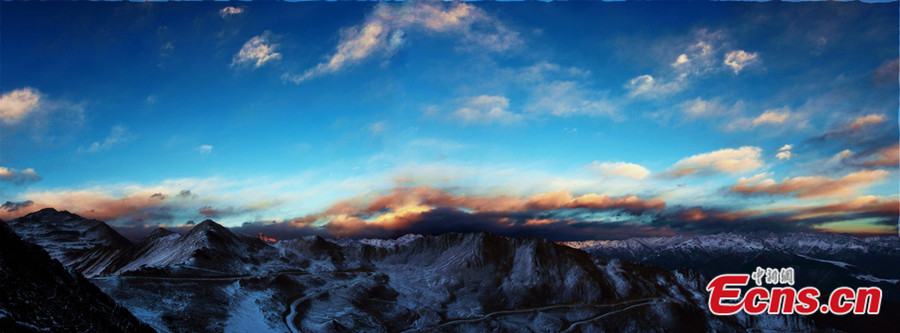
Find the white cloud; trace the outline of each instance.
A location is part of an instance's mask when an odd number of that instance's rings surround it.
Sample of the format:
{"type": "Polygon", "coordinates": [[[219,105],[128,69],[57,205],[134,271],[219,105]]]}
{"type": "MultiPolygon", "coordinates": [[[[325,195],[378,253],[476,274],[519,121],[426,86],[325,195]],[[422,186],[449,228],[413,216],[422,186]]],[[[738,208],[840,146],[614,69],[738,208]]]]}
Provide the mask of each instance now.
{"type": "Polygon", "coordinates": [[[593,161],[588,167],[606,177],[613,176],[618,176],[627,177],[635,179],[643,179],[651,172],[644,167],[637,164],[622,162],[605,162],[601,163],[597,161],[593,161]]]}
{"type": "Polygon", "coordinates": [[[103,142],[93,142],[88,148],[80,147],[78,148],[78,152],[86,152],[91,153],[108,150],[117,145],[130,141],[136,137],[132,132],[131,134],[125,126],[115,126],[111,129],[110,133],[103,142]]]}
{"type": "Polygon", "coordinates": [[[281,54],[277,52],[278,44],[273,43],[271,40],[273,37],[269,31],[265,31],[263,34],[253,37],[244,44],[239,52],[235,55],[231,64],[232,67],[252,65],[254,68],[258,68],[271,61],[276,60],[281,58],[281,54]]]}
{"type": "Polygon", "coordinates": [[[699,97],[682,103],[681,102],[680,108],[682,109],[683,113],[693,118],[713,116],[722,114],[726,112],[726,108],[722,105],[715,101],[705,100],[699,97]]]}
{"type": "Polygon", "coordinates": [[[200,153],[202,155],[207,155],[211,153],[214,146],[205,144],[196,148],[200,153]]]}
{"type": "Polygon", "coordinates": [[[603,97],[600,93],[589,90],[576,81],[552,81],[554,82],[538,84],[532,91],[531,102],[525,107],[529,112],[547,114],[564,117],[580,115],[616,117],[617,107],[610,101],[603,97]]]}
{"type": "Polygon", "coordinates": [[[779,125],[783,127],[790,125],[802,128],[807,125],[804,114],[794,112],[788,107],[784,107],[777,109],[769,109],[754,118],[743,117],[735,119],[727,125],[725,129],[730,131],[735,130],[747,130],[762,126],[770,126],[779,125]]]}
{"type": "Polygon", "coordinates": [[[6,124],[13,124],[19,122],[27,114],[33,110],[40,100],[40,92],[30,87],[20,89],[11,91],[0,96],[0,117],[6,124]]]}
{"type": "Polygon", "coordinates": [[[737,74],[746,67],[753,64],[758,62],[758,54],[754,52],[750,53],[743,50],[735,50],[727,53],[723,63],[734,71],[735,74],[737,74]]]}
{"type": "Polygon", "coordinates": [[[780,124],[785,122],[791,114],[786,107],[782,109],[773,109],[765,111],[753,120],[753,126],[757,126],[765,124],[780,124]]]}
{"type": "Polygon", "coordinates": [[[687,55],[688,54],[682,54],[677,57],[676,61],[671,64],[671,66],[677,68],[691,64],[690,63],[690,61],[687,55]]]}
{"type": "Polygon", "coordinates": [[[384,121],[378,121],[369,125],[368,128],[371,133],[373,136],[377,136],[382,134],[386,131],[387,127],[387,123],[384,121]]]}
{"type": "Polygon", "coordinates": [[[669,173],[675,177],[680,177],[705,171],[706,172],[743,173],[757,169],[763,165],[760,159],[762,149],[757,147],[749,146],[745,146],[738,149],[723,149],[707,153],[699,154],[688,157],[678,161],[670,168],[669,173]]]}
{"type": "Polygon", "coordinates": [[[680,91],[684,88],[685,80],[687,78],[687,74],[683,73],[678,75],[675,80],[667,82],[663,80],[655,78],[650,75],[641,75],[632,79],[624,86],[629,92],[629,97],[657,98],[666,95],[680,91]]]}
{"type": "Polygon", "coordinates": [[[791,150],[793,145],[787,144],[778,149],[778,151],[775,156],[779,159],[782,160],[787,160],[791,158],[792,154],[791,150]]]}
{"type": "Polygon", "coordinates": [[[508,124],[516,122],[521,120],[521,116],[507,110],[509,106],[509,100],[504,96],[481,95],[467,99],[462,106],[455,111],[450,115],[466,124],[490,124],[495,123],[508,124]]]}
{"type": "Polygon", "coordinates": [[[835,162],[839,162],[844,160],[852,156],[853,152],[848,149],[846,149],[834,155],[831,159],[831,161],[835,162]]]}
{"type": "Polygon", "coordinates": [[[27,168],[23,170],[18,170],[0,166],[0,181],[5,182],[9,182],[13,183],[17,185],[21,185],[29,183],[36,182],[42,179],[32,168],[27,168]]]}
{"type": "Polygon", "coordinates": [[[477,46],[479,50],[502,52],[516,47],[522,43],[518,33],[507,28],[501,23],[473,5],[462,3],[451,5],[427,2],[411,2],[401,5],[380,3],[361,25],[343,29],[340,41],[334,53],[324,62],[318,64],[299,75],[284,73],[283,78],[298,84],[310,79],[339,71],[350,65],[355,64],[377,54],[391,54],[405,43],[404,37],[407,33],[419,30],[434,33],[445,33],[458,35],[466,43],[477,46]]]}
{"type": "Polygon", "coordinates": [[[223,18],[225,18],[233,15],[237,15],[243,13],[244,9],[242,8],[235,7],[231,6],[227,6],[219,10],[219,15],[223,18]]]}

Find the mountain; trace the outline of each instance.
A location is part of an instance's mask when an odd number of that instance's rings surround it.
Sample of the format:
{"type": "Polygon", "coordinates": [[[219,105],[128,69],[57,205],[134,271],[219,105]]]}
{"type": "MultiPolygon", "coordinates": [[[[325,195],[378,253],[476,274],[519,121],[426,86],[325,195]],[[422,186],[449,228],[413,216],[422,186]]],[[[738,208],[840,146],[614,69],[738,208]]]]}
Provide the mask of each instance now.
{"type": "Polygon", "coordinates": [[[733,273],[752,273],[757,267],[768,268],[779,268],[792,267],[795,271],[795,288],[814,286],[827,295],[830,291],[843,286],[854,288],[877,286],[883,291],[883,309],[881,314],[873,316],[842,316],[817,314],[810,316],[817,321],[837,329],[848,331],[863,329],[877,330],[900,325],[900,237],[894,236],[866,237],[826,233],[778,233],[761,232],[744,234],[728,233],[709,235],[633,238],[624,240],[568,242],[563,243],[602,257],[615,258],[643,264],[658,266],[669,270],[690,269],[699,272],[707,280],[720,274],[733,273]]]}
{"type": "MultiPolygon", "coordinates": [[[[689,270],[672,270],[603,257],[538,238],[506,238],[487,233],[447,234],[432,236],[409,235],[393,240],[329,240],[316,236],[267,243],[253,237],[238,235],[208,219],[182,235],[160,228],[136,244],[120,249],[100,265],[92,266],[93,283],[158,331],[247,331],[262,332],[305,331],[329,332],[346,331],[595,331],[725,331],[768,330],[807,331],[823,328],[803,316],[714,316],[706,308],[705,278],[689,270]]],[[[106,239],[79,231],[83,239],[48,245],[60,256],[67,257],[81,249],[111,247],[106,239]]],[[[44,225],[73,227],[88,223],[65,212],[41,211],[16,222],[20,228],[24,221],[43,221],[44,225]]]]}
{"type": "Polygon", "coordinates": [[[9,227],[23,239],[41,246],[55,259],[59,260],[63,265],[75,269],[89,278],[100,274],[111,261],[125,250],[132,246],[132,243],[102,221],[87,219],[65,211],[58,211],[51,208],[47,208],[7,222],[9,227]]]}
{"type": "Polygon", "coordinates": [[[78,332],[154,332],[154,330],[134,317],[126,308],[118,306],[114,301],[74,270],[66,268],[59,262],[51,258],[41,247],[24,241],[2,221],[0,221],[0,331],[9,332],[65,331],[78,332]]]}
{"type": "MultiPolygon", "coordinates": [[[[258,260],[260,269],[247,276],[186,276],[166,270],[139,270],[92,280],[99,286],[161,331],[233,331],[249,330],[261,332],[298,331],[479,331],[490,330],[513,331],[533,330],[554,331],[606,330],[611,331],[744,331],[747,327],[807,330],[820,328],[806,318],[751,316],[717,317],[705,310],[704,280],[690,271],[673,271],[616,260],[608,260],[538,238],[505,238],[486,233],[407,236],[398,240],[333,241],[314,236],[282,241],[243,254],[243,263],[258,260]]],[[[160,232],[155,239],[180,238],[160,232]]]]}
{"type": "Polygon", "coordinates": [[[155,270],[167,270],[155,274],[176,274],[202,276],[242,275],[249,274],[255,270],[260,262],[251,255],[267,248],[265,243],[255,238],[236,235],[226,228],[210,220],[206,220],[192,228],[188,233],[181,235],[162,228],[157,229],[138,243],[117,255],[102,272],[103,275],[134,274],[147,274],[155,270]],[[134,273],[139,270],[143,273],[134,273]]]}

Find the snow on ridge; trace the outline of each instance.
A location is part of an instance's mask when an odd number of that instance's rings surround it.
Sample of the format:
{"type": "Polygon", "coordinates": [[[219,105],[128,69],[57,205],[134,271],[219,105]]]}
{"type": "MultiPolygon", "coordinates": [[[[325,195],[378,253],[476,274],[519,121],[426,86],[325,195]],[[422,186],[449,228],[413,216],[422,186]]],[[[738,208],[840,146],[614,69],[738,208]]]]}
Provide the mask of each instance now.
{"type": "Polygon", "coordinates": [[[872,275],[852,275],[856,278],[860,280],[873,282],[880,283],[885,283],[896,284],[900,283],[900,279],[889,279],[879,278],[872,275]]]}
{"type": "Polygon", "coordinates": [[[845,269],[853,265],[844,262],[828,260],[815,258],[800,254],[796,254],[799,256],[803,258],[815,261],[832,264],[840,267],[845,269]]]}
{"type": "Polygon", "coordinates": [[[423,236],[418,234],[407,234],[395,239],[361,239],[357,242],[364,244],[376,247],[386,248],[396,246],[400,246],[405,245],[409,243],[418,239],[423,238],[423,236]]]}
{"type": "Polygon", "coordinates": [[[558,242],[559,244],[588,251],[594,249],[617,250],[632,250],[641,249],[690,251],[699,249],[704,250],[721,250],[749,252],[761,251],[770,248],[789,251],[809,255],[813,255],[822,253],[833,254],[842,251],[852,251],[866,253],[885,248],[897,248],[900,243],[900,239],[891,236],[883,237],[869,237],[861,238],[849,235],[835,234],[803,233],[803,232],[779,234],[758,232],[746,234],[738,233],[725,233],[689,236],[681,234],[667,237],[637,237],[621,240],[597,240],[558,242]]]}

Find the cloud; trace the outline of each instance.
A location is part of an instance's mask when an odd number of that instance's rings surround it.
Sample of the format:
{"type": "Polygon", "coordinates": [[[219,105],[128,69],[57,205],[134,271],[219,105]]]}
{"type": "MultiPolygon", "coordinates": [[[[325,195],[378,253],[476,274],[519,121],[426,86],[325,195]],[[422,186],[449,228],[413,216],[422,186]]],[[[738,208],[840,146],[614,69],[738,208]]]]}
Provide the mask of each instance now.
{"type": "Polygon", "coordinates": [[[735,130],[747,130],[765,126],[777,126],[787,127],[789,124],[801,128],[807,125],[804,115],[794,112],[788,107],[784,107],[776,109],[770,109],[766,110],[755,118],[738,118],[733,120],[726,126],[726,130],[732,131],[735,130]]]}
{"type": "Polygon", "coordinates": [[[870,213],[882,215],[891,215],[895,216],[900,215],[900,200],[896,199],[890,199],[874,196],[860,196],[849,201],[830,204],[820,206],[816,205],[803,207],[788,207],[784,209],[794,211],[790,219],[795,220],[799,220],[815,218],[826,216],[837,216],[856,213],[870,213]]]}
{"type": "Polygon", "coordinates": [[[40,101],[41,97],[38,90],[28,87],[15,90],[6,93],[0,96],[0,117],[5,124],[14,124],[18,122],[34,109],[40,101]]]}
{"type": "Polygon", "coordinates": [[[852,156],[853,152],[848,149],[846,149],[834,155],[831,159],[831,161],[838,162],[842,161],[852,156]]]}
{"type": "Polygon", "coordinates": [[[368,125],[367,128],[373,136],[378,136],[382,134],[386,131],[388,126],[386,121],[378,121],[368,125]]]}
{"type": "Polygon", "coordinates": [[[873,154],[870,160],[864,162],[863,164],[869,166],[896,166],[900,165],[900,144],[895,144],[895,145],[879,150],[873,154]]]}
{"type": "Polygon", "coordinates": [[[213,149],[213,146],[211,145],[203,144],[194,149],[198,151],[199,151],[201,155],[207,155],[211,153],[213,149]]]}
{"type": "Polygon", "coordinates": [[[629,92],[628,97],[652,99],[659,98],[680,92],[689,86],[695,78],[716,71],[719,67],[714,59],[720,48],[717,44],[721,44],[724,34],[720,31],[710,31],[706,29],[694,30],[687,39],[691,42],[680,41],[676,46],[667,42],[659,43],[659,47],[664,48],[666,66],[662,68],[660,72],[653,74],[643,74],[630,79],[624,86],[629,92]],[[673,60],[668,60],[672,54],[677,54],[673,60]]]}
{"type": "Polygon", "coordinates": [[[871,124],[875,124],[880,123],[884,121],[886,117],[882,114],[871,114],[855,118],[850,127],[852,130],[857,130],[864,126],[871,124]]]}
{"type": "Polygon", "coordinates": [[[93,153],[108,150],[116,146],[130,141],[137,137],[135,134],[130,133],[126,127],[122,126],[114,126],[107,137],[103,142],[94,142],[88,148],[80,147],[78,148],[78,152],[82,152],[93,153]]]}
{"type": "Polygon", "coordinates": [[[566,117],[578,115],[597,116],[603,116],[617,118],[617,108],[615,104],[607,99],[600,93],[591,91],[575,81],[565,80],[539,84],[533,88],[529,103],[525,109],[531,113],[542,114],[549,114],[561,117],[566,117]]]}
{"type": "MultiPolygon", "coordinates": [[[[222,193],[222,189],[234,186],[220,179],[213,178],[205,180],[183,179],[167,180],[158,185],[148,186],[121,184],[77,190],[65,190],[61,189],[20,194],[23,201],[7,204],[0,211],[0,219],[6,220],[19,217],[46,208],[69,211],[87,218],[102,220],[119,229],[125,228],[136,238],[140,238],[140,231],[145,230],[144,225],[172,225],[180,221],[209,217],[223,218],[230,222],[239,219],[246,221],[248,217],[273,208],[279,201],[271,199],[265,199],[253,202],[232,203],[227,196],[198,195],[189,190],[177,190],[183,186],[196,187],[207,193],[222,193]]],[[[241,189],[239,196],[261,197],[241,189]]]]}
{"type": "Polygon", "coordinates": [[[230,16],[237,15],[243,13],[244,9],[242,8],[235,7],[231,6],[227,6],[219,10],[219,14],[223,19],[226,18],[230,16]]]}
{"type": "Polygon", "coordinates": [[[679,105],[680,108],[684,114],[692,118],[707,117],[725,114],[727,110],[726,107],[715,101],[708,101],[699,97],[692,100],[685,101],[679,105]]]}
{"type": "Polygon", "coordinates": [[[733,70],[735,74],[739,74],[739,72],[748,66],[756,63],[759,61],[758,54],[754,52],[750,53],[743,50],[735,50],[727,53],[723,62],[727,66],[733,70]]]}
{"type": "Polygon", "coordinates": [[[465,43],[476,46],[481,51],[503,52],[519,46],[522,42],[517,32],[513,31],[475,6],[464,3],[456,3],[452,5],[428,2],[411,2],[399,5],[381,3],[376,6],[374,12],[369,15],[363,24],[343,29],[335,53],[328,57],[327,61],[318,64],[299,75],[285,73],[283,78],[298,84],[313,78],[338,72],[349,66],[357,64],[375,55],[390,55],[405,44],[404,37],[407,33],[421,31],[428,33],[452,34],[460,37],[465,43]]]}
{"type": "Polygon", "coordinates": [[[630,80],[624,87],[629,91],[629,97],[657,98],[680,91],[684,88],[686,82],[687,74],[682,74],[678,76],[673,80],[668,82],[654,77],[650,75],[645,74],[636,77],[630,80]]]}
{"type": "Polygon", "coordinates": [[[898,73],[900,73],[900,59],[894,59],[885,62],[874,71],[873,78],[876,83],[883,84],[896,84],[898,80],[898,73]]]}
{"type": "Polygon", "coordinates": [[[589,168],[599,173],[605,177],[614,176],[618,176],[627,177],[635,179],[642,179],[651,173],[645,168],[637,164],[622,162],[604,162],[602,163],[595,161],[589,165],[589,168]]]}
{"type": "Polygon", "coordinates": [[[20,171],[18,170],[0,166],[0,181],[5,182],[10,182],[16,185],[22,185],[39,181],[42,179],[32,168],[27,168],[20,171]]]}
{"type": "Polygon", "coordinates": [[[784,109],[779,110],[767,110],[753,120],[753,127],[765,124],[780,124],[785,122],[790,115],[790,111],[784,109]]]}
{"type": "Polygon", "coordinates": [[[475,219],[490,215],[494,220],[500,219],[515,220],[524,223],[531,219],[539,219],[550,220],[552,215],[578,210],[595,211],[623,211],[629,214],[642,214],[652,211],[659,211],[665,208],[665,202],[658,199],[644,200],[632,195],[616,197],[592,193],[574,197],[568,191],[562,190],[535,194],[527,197],[508,196],[504,195],[488,196],[455,195],[444,191],[426,186],[395,188],[389,193],[372,196],[365,196],[337,202],[320,213],[309,215],[292,221],[300,220],[307,222],[297,226],[304,228],[313,224],[318,224],[332,235],[339,236],[362,237],[366,235],[379,235],[392,234],[396,231],[414,229],[418,225],[430,223],[429,215],[436,212],[449,210],[461,212],[475,219]]]}
{"type": "Polygon", "coordinates": [[[495,123],[508,124],[521,121],[521,115],[508,111],[509,105],[509,100],[504,96],[481,95],[466,99],[462,106],[454,111],[450,116],[466,124],[491,124],[495,123]]]}
{"type": "Polygon", "coordinates": [[[271,41],[274,37],[269,31],[265,31],[263,34],[253,37],[244,44],[239,52],[234,57],[230,67],[252,66],[255,68],[259,68],[270,62],[281,58],[281,54],[276,51],[279,46],[271,41]]]}
{"type": "Polygon", "coordinates": [[[791,149],[792,149],[792,145],[787,144],[780,148],[779,149],[775,157],[781,160],[787,160],[791,158],[792,154],[791,149]]]}
{"type": "Polygon", "coordinates": [[[760,160],[761,148],[750,146],[745,146],[737,149],[723,149],[707,153],[695,155],[682,159],[677,162],[666,172],[673,177],[678,177],[705,172],[743,173],[757,169],[763,165],[760,160]]]}
{"type": "Polygon", "coordinates": [[[7,212],[14,212],[20,209],[21,208],[27,208],[27,207],[32,205],[34,201],[28,200],[24,201],[18,202],[7,201],[0,206],[0,208],[1,208],[7,212]]]}
{"type": "Polygon", "coordinates": [[[681,54],[677,57],[676,61],[671,64],[671,66],[677,68],[689,65],[690,63],[689,57],[685,54],[681,54]]]}
{"type": "Polygon", "coordinates": [[[12,218],[45,208],[54,208],[60,210],[67,210],[85,217],[107,221],[130,216],[136,216],[150,208],[161,206],[163,204],[158,200],[150,198],[150,194],[143,191],[120,197],[115,197],[105,193],[95,191],[84,190],[78,191],[43,192],[28,194],[28,200],[33,202],[26,211],[21,209],[17,212],[22,214],[0,214],[0,218],[5,219],[12,218]]]}
{"type": "Polygon", "coordinates": [[[870,186],[885,179],[890,174],[884,170],[862,170],[837,179],[821,176],[785,178],[779,183],[772,179],[765,178],[766,174],[759,174],[749,178],[741,177],[738,182],[729,189],[733,192],[744,194],[757,194],[761,193],[772,194],[792,194],[799,198],[810,198],[834,196],[848,196],[853,194],[856,190],[870,186]]]}

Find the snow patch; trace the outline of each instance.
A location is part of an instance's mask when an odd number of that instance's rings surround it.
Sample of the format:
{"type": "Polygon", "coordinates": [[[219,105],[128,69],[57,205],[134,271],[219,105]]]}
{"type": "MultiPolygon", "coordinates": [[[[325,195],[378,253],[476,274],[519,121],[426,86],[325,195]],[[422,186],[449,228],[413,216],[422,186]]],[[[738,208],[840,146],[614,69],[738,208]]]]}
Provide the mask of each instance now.
{"type": "MultiPolygon", "coordinates": [[[[266,292],[261,291],[244,293],[236,298],[241,300],[234,306],[230,312],[231,315],[226,322],[225,332],[252,332],[256,333],[269,332],[275,333],[284,331],[282,329],[277,329],[270,326],[265,314],[260,308],[260,303],[271,298],[272,296],[271,292],[266,292]]],[[[236,286],[239,288],[239,283],[235,281],[236,286]]]]}
{"type": "Polygon", "coordinates": [[[854,275],[854,277],[860,280],[873,282],[880,283],[885,283],[896,284],[900,283],[900,279],[885,279],[876,277],[872,275],[854,275]]]}
{"type": "Polygon", "coordinates": [[[854,266],[852,265],[844,262],[821,259],[811,257],[800,254],[796,254],[799,256],[803,258],[815,261],[832,264],[846,269],[850,266],[854,266]]]}

